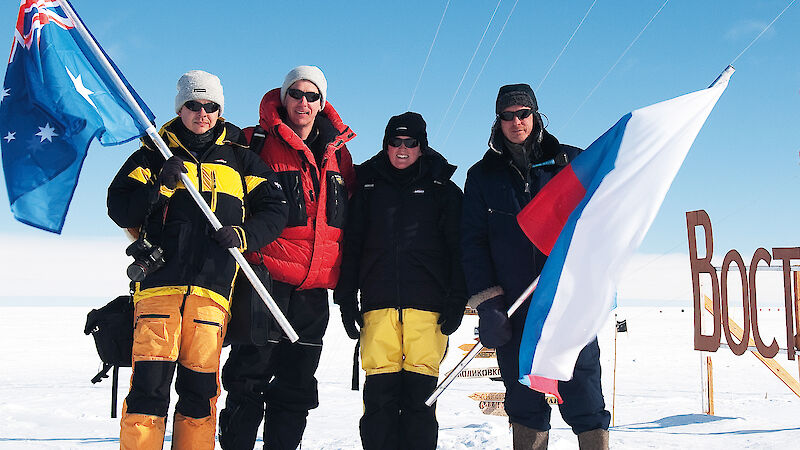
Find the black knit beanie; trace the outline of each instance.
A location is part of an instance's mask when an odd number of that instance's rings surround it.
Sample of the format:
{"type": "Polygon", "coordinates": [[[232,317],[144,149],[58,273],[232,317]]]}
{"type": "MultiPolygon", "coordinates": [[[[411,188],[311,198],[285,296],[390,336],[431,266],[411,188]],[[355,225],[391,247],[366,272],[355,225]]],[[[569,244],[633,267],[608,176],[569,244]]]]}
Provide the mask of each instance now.
{"type": "Polygon", "coordinates": [[[515,84],[502,86],[499,90],[496,101],[496,114],[498,114],[510,106],[514,105],[518,105],[531,108],[534,112],[538,112],[538,105],[532,88],[527,84],[515,84]]]}
{"type": "Polygon", "coordinates": [[[387,149],[389,139],[399,136],[408,136],[417,139],[420,143],[420,149],[424,152],[428,147],[428,143],[426,129],[426,123],[421,115],[415,112],[405,112],[403,114],[391,117],[386,127],[383,142],[383,150],[387,149]]]}

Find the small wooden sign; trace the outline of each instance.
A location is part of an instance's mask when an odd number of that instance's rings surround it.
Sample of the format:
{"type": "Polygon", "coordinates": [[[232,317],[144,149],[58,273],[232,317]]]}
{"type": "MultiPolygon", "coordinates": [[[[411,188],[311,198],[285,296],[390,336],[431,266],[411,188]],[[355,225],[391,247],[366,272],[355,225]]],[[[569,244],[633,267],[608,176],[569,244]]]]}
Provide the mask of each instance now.
{"type": "Polygon", "coordinates": [[[507,416],[504,407],[504,403],[501,401],[479,401],[479,408],[483,414],[487,415],[500,416],[507,416]]]}
{"type": "Polygon", "coordinates": [[[475,356],[475,358],[496,358],[496,353],[494,349],[486,349],[479,351],[475,356]]]}
{"type": "Polygon", "coordinates": [[[472,399],[478,401],[504,401],[505,396],[505,392],[476,392],[468,396],[472,399]]]}
{"type": "MultiPolygon", "coordinates": [[[[478,352],[475,356],[475,358],[496,358],[496,350],[492,349],[484,348],[478,352]]],[[[458,347],[467,353],[473,349],[477,344],[463,344],[458,347]]]]}
{"type": "Polygon", "coordinates": [[[477,378],[496,377],[500,377],[500,371],[499,367],[491,367],[489,368],[480,368],[464,369],[461,373],[457,375],[457,378],[477,378]]]}

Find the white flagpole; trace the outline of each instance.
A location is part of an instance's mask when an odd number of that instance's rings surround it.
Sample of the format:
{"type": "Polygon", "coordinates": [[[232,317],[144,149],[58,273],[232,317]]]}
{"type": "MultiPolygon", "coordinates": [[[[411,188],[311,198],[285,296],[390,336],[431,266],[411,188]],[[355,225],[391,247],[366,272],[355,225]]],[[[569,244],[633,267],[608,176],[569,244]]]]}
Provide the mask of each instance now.
{"type": "MultiPolygon", "coordinates": [[[[95,57],[101,64],[111,79],[117,91],[124,98],[134,115],[134,119],[140,124],[146,126],[146,133],[154,142],[165,159],[169,159],[173,155],[166,144],[130,92],[122,81],[71,6],[67,0],[57,0],[73,23],[76,29],[95,57]]],[[[296,342],[299,337],[287,319],[238,249],[229,247],[229,251],[273,315],[291,342],[296,342]]],[[[223,227],[186,173],[181,173],[181,179],[192,197],[216,230],[223,227]]]]}
{"type": "MultiPolygon", "coordinates": [[[[479,341],[472,349],[457,365],[450,373],[437,387],[425,402],[426,406],[431,406],[443,392],[463,370],[466,366],[484,347],[479,341]]],[[[511,317],[518,308],[530,297],[537,286],[539,281],[539,275],[516,300],[507,311],[507,316],[511,317]]]]}

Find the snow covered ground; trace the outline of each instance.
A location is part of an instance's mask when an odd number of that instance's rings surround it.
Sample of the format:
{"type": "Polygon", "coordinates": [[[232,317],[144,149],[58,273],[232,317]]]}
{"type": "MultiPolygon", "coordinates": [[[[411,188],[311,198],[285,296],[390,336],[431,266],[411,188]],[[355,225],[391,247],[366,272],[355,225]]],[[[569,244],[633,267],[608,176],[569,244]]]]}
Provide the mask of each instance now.
{"type": "MultiPolygon", "coordinates": [[[[616,397],[610,440],[612,448],[705,449],[773,448],[792,449],[800,443],[800,400],[750,354],[736,357],[725,347],[712,355],[714,370],[715,416],[703,415],[701,399],[701,354],[693,350],[691,307],[622,307],[614,312],[627,320],[629,332],[617,336],[616,397]]],[[[94,385],[88,382],[100,367],[92,339],[81,333],[90,306],[54,307],[0,307],[0,448],[68,449],[75,448],[118,448],[118,420],[109,418],[111,380],[94,385]]],[[[357,426],[361,411],[360,392],[350,391],[353,342],[346,337],[334,306],[318,374],[320,385],[320,407],[312,411],[303,442],[304,449],[360,449],[357,426]]],[[[487,379],[457,379],[441,397],[437,408],[440,425],[439,449],[488,449],[512,447],[506,418],[483,415],[469,393],[502,391],[501,384],[487,379]]],[[[614,358],[613,316],[600,334],[605,399],[611,411],[614,358]]],[[[783,310],[760,311],[761,334],[766,342],[774,335],[785,348],[783,310]]],[[[442,372],[454,366],[463,354],[456,346],[470,342],[476,318],[466,317],[461,329],[451,338],[451,347],[442,372]]],[[[576,438],[554,410],[550,444],[551,449],[577,449],[576,438]]],[[[798,376],[798,364],[779,354],[777,358],[794,377],[798,376]]],[[[120,371],[120,405],[127,389],[130,369],[120,371]]],[[[475,360],[474,367],[491,364],[490,360],[475,360]]]]}

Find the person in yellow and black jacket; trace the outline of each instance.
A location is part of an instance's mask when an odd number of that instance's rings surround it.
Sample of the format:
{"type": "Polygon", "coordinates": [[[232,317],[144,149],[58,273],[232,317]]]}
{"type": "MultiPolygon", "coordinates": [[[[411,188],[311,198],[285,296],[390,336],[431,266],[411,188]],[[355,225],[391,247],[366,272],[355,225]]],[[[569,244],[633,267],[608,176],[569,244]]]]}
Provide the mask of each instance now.
{"type": "Polygon", "coordinates": [[[408,112],[389,119],[381,151],[356,169],[359,188],[350,201],[341,274],[334,295],[335,302],[339,304],[345,329],[352,339],[360,338],[362,366],[367,374],[364,389],[364,412],[360,422],[361,439],[364,449],[436,449],[438,429],[434,406],[429,408],[424,402],[436,387],[440,363],[445,355],[449,335],[460,326],[466,302],[466,288],[461,266],[459,232],[463,193],[450,179],[456,168],[448,163],[444,157],[428,146],[424,120],[418,113],[408,112]],[[357,297],[360,290],[360,311],[357,297]]]}
{"type": "Polygon", "coordinates": [[[119,227],[138,230],[141,238],[163,249],[164,267],[151,267],[134,287],[135,323],[131,387],[122,409],[120,448],[161,449],[163,444],[171,381],[177,370],[175,390],[179,396],[174,418],[172,448],[213,449],[215,445],[216,403],[219,392],[220,352],[229,317],[229,303],[233,284],[239,269],[227,248],[259,248],[275,239],[285,227],[289,209],[275,173],[246,147],[240,129],[221,118],[225,102],[219,77],[193,69],[178,80],[175,108],[178,117],[164,125],[159,133],[175,156],[166,161],[151,142],[145,139],[145,145],[129,157],[112,182],[108,192],[108,214],[119,227]],[[223,226],[216,232],[181,181],[180,172],[186,173],[223,226]]]}

